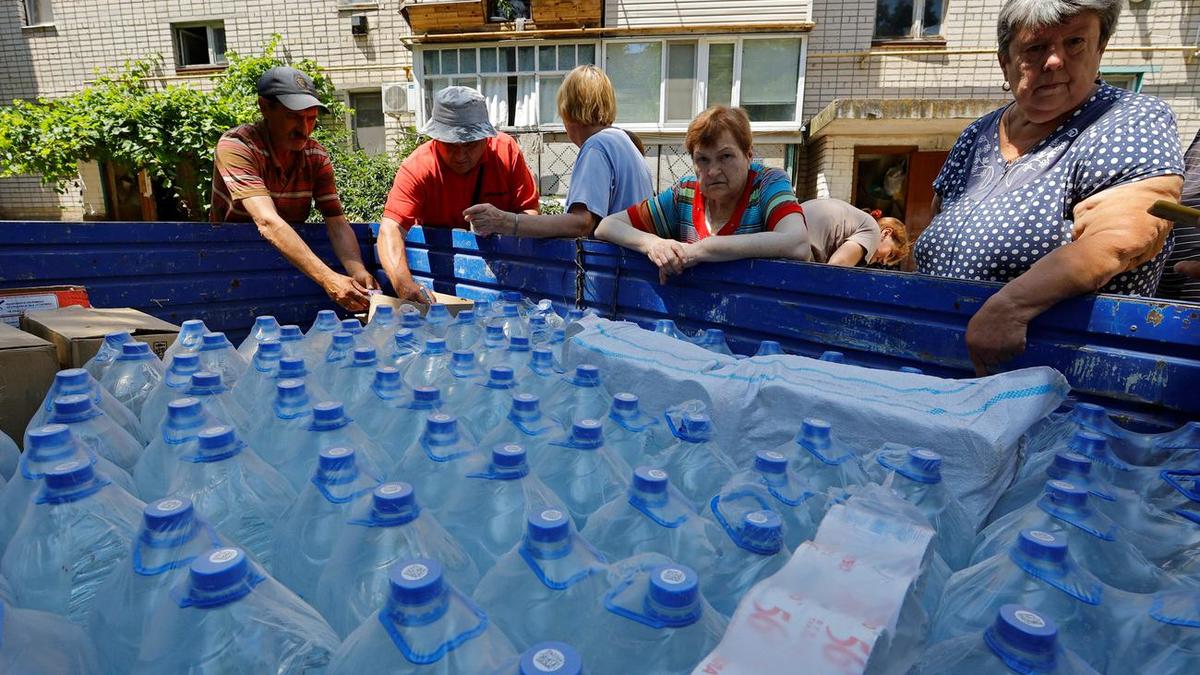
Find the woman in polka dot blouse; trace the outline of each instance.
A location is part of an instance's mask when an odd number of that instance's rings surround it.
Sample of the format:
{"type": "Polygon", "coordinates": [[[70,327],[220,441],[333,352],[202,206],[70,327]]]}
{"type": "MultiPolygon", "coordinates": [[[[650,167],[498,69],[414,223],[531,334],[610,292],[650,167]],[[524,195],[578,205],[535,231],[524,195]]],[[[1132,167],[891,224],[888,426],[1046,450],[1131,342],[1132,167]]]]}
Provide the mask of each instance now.
{"type": "Polygon", "coordinates": [[[1174,114],[1163,101],[1109,86],[1098,79],[1100,61],[1121,11],[1121,0],[1007,0],[1000,13],[998,59],[1015,102],[972,123],[959,138],[934,184],[936,217],[915,244],[918,272],[958,278],[1007,282],[973,317],[967,329],[967,348],[980,376],[1025,351],[1026,324],[1059,301],[1095,291],[1153,296],[1171,247],[1170,224],[1146,213],[1155,200],[1179,200],[1184,165],[1174,114]]]}

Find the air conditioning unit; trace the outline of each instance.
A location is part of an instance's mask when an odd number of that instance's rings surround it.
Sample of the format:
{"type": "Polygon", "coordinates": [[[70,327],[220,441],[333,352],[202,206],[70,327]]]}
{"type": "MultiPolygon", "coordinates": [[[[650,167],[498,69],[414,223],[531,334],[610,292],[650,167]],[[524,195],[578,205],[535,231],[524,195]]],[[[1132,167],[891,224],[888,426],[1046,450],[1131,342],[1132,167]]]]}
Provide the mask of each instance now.
{"type": "Polygon", "coordinates": [[[396,83],[386,83],[382,85],[383,112],[387,114],[397,115],[407,113],[415,113],[417,109],[418,91],[416,82],[400,82],[396,83]]]}

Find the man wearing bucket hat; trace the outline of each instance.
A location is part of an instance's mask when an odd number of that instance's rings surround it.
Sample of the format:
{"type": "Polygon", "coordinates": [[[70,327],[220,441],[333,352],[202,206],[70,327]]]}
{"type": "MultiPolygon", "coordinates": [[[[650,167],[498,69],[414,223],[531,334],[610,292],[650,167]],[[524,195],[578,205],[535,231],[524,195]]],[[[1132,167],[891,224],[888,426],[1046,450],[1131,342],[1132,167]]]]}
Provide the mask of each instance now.
{"type": "MultiPolygon", "coordinates": [[[[380,221],[378,249],[382,265],[398,295],[402,298],[421,300],[422,291],[412,278],[406,262],[404,235],[411,226],[418,223],[426,227],[466,228],[464,211],[477,204],[490,204],[514,214],[538,214],[539,194],[519,146],[513,138],[496,130],[490,122],[485,100],[481,94],[467,87],[451,86],[436,93],[429,120],[421,132],[433,139],[418,147],[402,164],[397,173],[380,221]]],[[[513,234],[519,225],[513,221],[513,234]]]]}
{"type": "Polygon", "coordinates": [[[258,103],[263,119],[256,123],[239,126],[222,134],[215,151],[210,218],[213,222],[254,222],[260,233],[290,262],[324,289],[331,299],[348,310],[357,311],[368,308],[368,291],[379,286],[363,264],[357,240],[344,214],[336,189],[332,164],[326,149],[311,138],[319,112],[328,110],[316,96],[315,82],[306,74],[290,67],[276,67],[265,72],[258,81],[258,103]],[[289,223],[305,222],[314,203],[324,217],[331,244],[347,274],[335,272],[315,254],[289,223]]]}

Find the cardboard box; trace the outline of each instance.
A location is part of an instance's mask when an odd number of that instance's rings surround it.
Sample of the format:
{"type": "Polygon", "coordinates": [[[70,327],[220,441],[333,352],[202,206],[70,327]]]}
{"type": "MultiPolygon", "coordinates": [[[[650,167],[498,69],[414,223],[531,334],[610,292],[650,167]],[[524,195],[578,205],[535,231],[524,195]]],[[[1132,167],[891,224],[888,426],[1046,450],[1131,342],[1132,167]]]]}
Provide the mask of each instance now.
{"type": "Polygon", "coordinates": [[[82,367],[98,350],[106,334],[122,330],[127,331],[137,340],[149,344],[154,352],[161,358],[178,335],[179,327],[134,309],[87,309],[80,307],[69,307],[63,309],[40,312],[27,312],[21,321],[21,329],[50,341],[55,346],[59,362],[62,368],[82,367]]]}
{"type": "Polygon", "coordinates": [[[0,321],[18,329],[20,319],[23,314],[30,311],[46,311],[71,306],[90,307],[87,291],[83,286],[48,286],[0,290],[0,321]]]}
{"type": "MultiPolygon", "coordinates": [[[[376,293],[370,296],[370,306],[367,316],[368,323],[374,315],[377,306],[387,304],[398,310],[404,305],[415,307],[423,316],[428,310],[429,305],[400,299],[380,293],[376,293]]],[[[447,309],[452,316],[456,316],[460,311],[473,309],[473,301],[471,300],[452,295],[435,292],[431,292],[435,300],[439,303],[446,305],[447,309]]]]}
{"type": "MultiPolygon", "coordinates": [[[[59,368],[55,346],[49,342],[0,322],[0,428],[19,445],[22,445],[25,428],[46,395],[59,368]]],[[[9,514],[0,514],[3,518],[9,514]]]]}

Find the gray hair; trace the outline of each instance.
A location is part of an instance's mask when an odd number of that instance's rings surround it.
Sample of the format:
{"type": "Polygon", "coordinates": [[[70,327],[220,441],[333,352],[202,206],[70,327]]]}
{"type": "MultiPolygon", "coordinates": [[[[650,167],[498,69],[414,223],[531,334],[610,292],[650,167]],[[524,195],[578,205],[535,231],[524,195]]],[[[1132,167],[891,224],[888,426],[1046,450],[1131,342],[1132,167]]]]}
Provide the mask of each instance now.
{"type": "Polygon", "coordinates": [[[1100,18],[1101,44],[1106,44],[1114,32],[1122,10],[1122,0],[1006,0],[999,14],[998,27],[998,51],[1003,56],[1007,56],[1010,44],[1018,31],[1025,28],[1039,29],[1062,23],[1084,12],[1094,12],[1100,18]]]}

